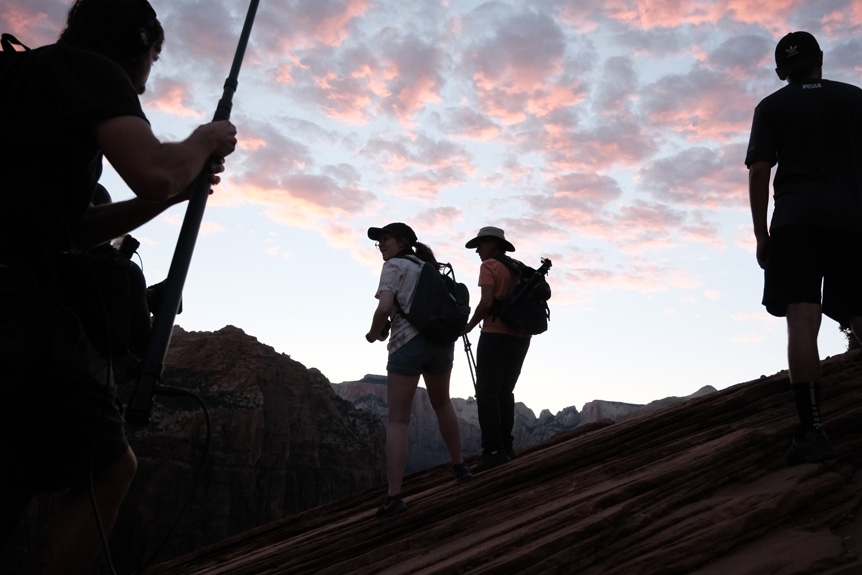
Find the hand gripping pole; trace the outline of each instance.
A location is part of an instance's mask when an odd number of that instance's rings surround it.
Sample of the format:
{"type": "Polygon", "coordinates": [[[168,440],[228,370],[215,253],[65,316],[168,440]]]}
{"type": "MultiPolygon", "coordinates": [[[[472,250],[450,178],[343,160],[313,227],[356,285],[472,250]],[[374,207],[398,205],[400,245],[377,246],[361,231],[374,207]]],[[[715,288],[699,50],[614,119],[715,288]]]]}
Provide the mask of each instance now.
{"type": "MultiPolygon", "coordinates": [[[[187,275],[210,189],[210,171],[205,167],[194,182],[188,205],[164,288],[163,299],[158,313],[154,316],[152,334],[145,358],[142,362],[139,377],[125,415],[127,422],[140,427],[149,424],[152,414],[153,396],[160,391],[158,383],[161,378],[165,359],[178,309],[182,298],[182,292],[187,275]]],[[[233,97],[238,85],[238,77],[256,13],[259,0],[251,0],[246,18],[229,75],[225,82],[223,94],[218,104],[213,121],[226,120],[230,118],[233,97]]]]}

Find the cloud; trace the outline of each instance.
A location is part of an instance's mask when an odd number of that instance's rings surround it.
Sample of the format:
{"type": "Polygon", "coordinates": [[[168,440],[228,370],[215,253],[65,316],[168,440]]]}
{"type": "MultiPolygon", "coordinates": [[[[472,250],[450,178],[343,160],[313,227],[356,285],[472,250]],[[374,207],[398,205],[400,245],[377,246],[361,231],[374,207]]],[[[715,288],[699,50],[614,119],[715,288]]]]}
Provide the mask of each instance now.
{"type": "Polygon", "coordinates": [[[144,105],[145,109],[156,109],[165,113],[180,117],[188,117],[199,119],[203,117],[202,113],[187,106],[189,97],[187,90],[186,85],[170,79],[161,79],[152,84],[156,84],[147,92],[154,95],[148,98],[146,104],[144,105]]]}
{"type": "Polygon", "coordinates": [[[751,117],[753,110],[747,99],[729,98],[729,94],[745,94],[746,90],[741,81],[728,74],[701,68],[695,68],[684,74],[669,74],[643,88],[641,110],[644,118],[649,122],[652,129],[666,129],[690,141],[696,142],[706,140],[721,142],[730,142],[738,138],[740,133],[750,128],[751,117]]]}
{"type": "Polygon", "coordinates": [[[659,201],[707,209],[726,208],[738,209],[747,206],[747,173],[744,168],[745,144],[733,144],[711,148],[700,146],[685,149],[673,155],[647,162],[637,171],[636,178],[639,187],[649,192],[659,201]]]}

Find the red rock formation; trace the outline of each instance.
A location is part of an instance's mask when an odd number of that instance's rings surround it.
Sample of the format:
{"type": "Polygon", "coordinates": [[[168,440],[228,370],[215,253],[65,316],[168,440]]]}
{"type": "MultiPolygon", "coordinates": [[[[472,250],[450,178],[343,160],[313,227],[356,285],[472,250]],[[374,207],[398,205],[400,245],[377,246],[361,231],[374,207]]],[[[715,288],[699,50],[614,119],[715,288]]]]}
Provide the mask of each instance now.
{"type": "Polygon", "coordinates": [[[188,575],[284,573],[296,574],[441,573],[624,575],[803,575],[857,575],[862,572],[862,521],[858,520],[862,483],[856,471],[862,463],[862,352],[855,351],[823,361],[823,416],[840,458],[829,462],[786,468],[783,456],[796,418],[787,373],[741,384],[616,424],[608,420],[579,427],[523,451],[518,459],[457,486],[441,466],[406,478],[403,494],[409,509],[403,515],[384,520],[372,518],[376,500],[385,493],[383,486],[283,519],[152,569],[150,575],[181,573],[188,575]]]}
{"type": "MultiPolygon", "coordinates": [[[[230,325],[214,333],[174,330],[162,383],[195,392],[205,400],[212,422],[212,440],[207,461],[203,464],[206,424],[201,408],[191,399],[156,398],[152,424],[130,435],[129,440],[139,459],[138,473],[125,502],[111,540],[115,564],[121,573],[140,568],[167,532],[186,502],[191,504],[159,557],[163,560],[309,508],[338,499],[385,481],[385,430],[377,418],[359,410],[335,395],[328,380],[317,369],[310,370],[230,325]],[[192,482],[195,473],[202,473],[199,483],[192,482]]],[[[0,554],[0,566],[19,564],[22,556],[31,550],[44,517],[57,498],[47,497],[34,503],[13,544],[0,554]]]]}

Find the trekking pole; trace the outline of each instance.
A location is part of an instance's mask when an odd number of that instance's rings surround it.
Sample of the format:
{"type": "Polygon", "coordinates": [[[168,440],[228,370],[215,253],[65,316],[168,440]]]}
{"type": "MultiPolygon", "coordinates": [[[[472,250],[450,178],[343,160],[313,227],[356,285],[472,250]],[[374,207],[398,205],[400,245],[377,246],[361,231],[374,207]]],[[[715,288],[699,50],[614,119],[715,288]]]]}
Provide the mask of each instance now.
{"type": "MultiPolygon", "coordinates": [[[[178,309],[182,298],[182,292],[210,190],[210,171],[206,166],[194,181],[192,191],[167,278],[164,283],[163,297],[159,310],[154,316],[151,339],[144,359],[141,364],[141,371],[128,407],[125,418],[130,423],[136,426],[148,425],[152,415],[153,395],[160,391],[158,382],[161,378],[166,354],[178,309]]],[[[218,103],[213,121],[229,120],[233,96],[237,88],[239,73],[252,28],[259,0],[251,0],[229,75],[225,82],[223,94],[218,103]]]]}
{"type": "Polygon", "coordinates": [[[464,344],[464,349],[468,359],[468,364],[470,371],[474,389],[474,396],[476,391],[476,377],[477,371],[475,359],[473,355],[470,342],[466,334],[463,334],[462,337],[464,344]]]}

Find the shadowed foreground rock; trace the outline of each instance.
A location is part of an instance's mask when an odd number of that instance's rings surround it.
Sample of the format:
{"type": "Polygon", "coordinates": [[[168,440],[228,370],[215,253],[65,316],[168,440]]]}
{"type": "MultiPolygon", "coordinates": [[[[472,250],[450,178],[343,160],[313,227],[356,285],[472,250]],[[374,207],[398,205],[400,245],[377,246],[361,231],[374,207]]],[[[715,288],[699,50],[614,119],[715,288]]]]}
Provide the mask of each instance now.
{"type": "MultiPolygon", "coordinates": [[[[136,572],[151,558],[179,516],[181,520],[157,556],[160,562],[284,517],[340,498],[385,482],[385,428],[375,416],[361,411],[336,396],[329,381],[317,370],[308,368],[230,325],[216,332],[187,332],[176,326],[166,360],[164,384],[195,392],[205,401],[211,418],[212,438],[206,462],[202,464],[207,424],[199,404],[187,398],[158,397],[155,403],[151,425],[137,431],[129,429],[129,441],[138,457],[138,470],[111,537],[111,550],[118,573],[136,572]],[[186,514],[179,511],[188,504],[186,514]]],[[[0,549],[0,575],[21,575],[25,558],[34,553],[47,517],[56,507],[61,496],[45,493],[34,500],[9,544],[0,549]]],[[[107,572],[100,563],[93,572],[107,572]]]]}
{"type": "Polygon", "coordinates": [[[617,424],[608,420],[579,427],[520,452],[520,458],[457,487],[441,466],[407,477],[404,488],[407,513],[384,521],[371,517],[377,501],[384,493],[384,486],[274,522],[147,571],[154,574],[399,573],[569,573],[603,575],[662,574],[733,575],[858,575],[862,570],[859,557],[862,523],[857,519],[862,483],[855,471],[862,461],[862,355],[856,351],[824,361],[824,417],[840,458],[835,461],[786,468],[782,459],[795,418],[786,372],[743,384],[617,424]]]}

